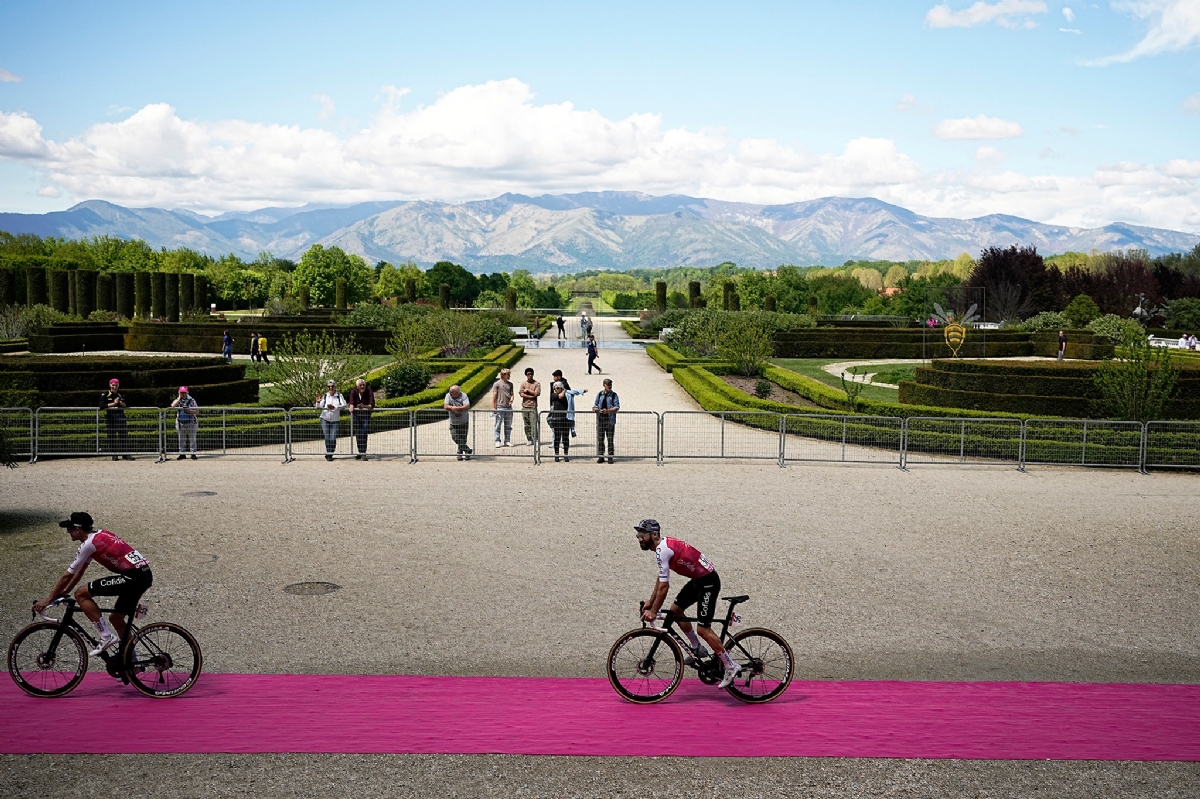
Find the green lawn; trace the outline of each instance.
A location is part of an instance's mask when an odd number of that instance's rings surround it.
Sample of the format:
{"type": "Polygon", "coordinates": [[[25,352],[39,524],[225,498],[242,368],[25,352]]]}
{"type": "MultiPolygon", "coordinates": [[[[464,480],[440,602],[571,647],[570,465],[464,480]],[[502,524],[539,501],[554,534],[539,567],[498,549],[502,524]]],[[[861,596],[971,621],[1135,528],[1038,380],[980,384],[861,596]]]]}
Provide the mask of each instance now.
{"type": "MultiPolygon", "coordinates": [[[[840,378],[830,374],[821,368],[826,364],[844,362],[846,358],[808,359],[780,358],[772,359],[772,363],[841,390],[842,386],[840,378]]],[[[890,402],[898,402],[898,391],[867,384],[859,396],[863,399],[869,399],[890,402]]],[[[895,365],[883,365],[878,369],[881,371],[886,369],[899,370],[906,367],[895,365]]],[[[876,371],[876,368],[862,368],[864,372],[876,371]]]]}

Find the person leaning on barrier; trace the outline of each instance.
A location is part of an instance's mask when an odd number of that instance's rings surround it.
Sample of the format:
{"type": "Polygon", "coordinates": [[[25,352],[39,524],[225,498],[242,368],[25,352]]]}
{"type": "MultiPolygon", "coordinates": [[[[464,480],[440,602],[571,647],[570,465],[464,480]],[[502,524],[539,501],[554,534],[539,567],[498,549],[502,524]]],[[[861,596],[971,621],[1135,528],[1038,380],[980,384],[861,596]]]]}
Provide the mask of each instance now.
{"type": "Polygon", "coordinates": [[[569,405],[569,400],[566,394],[567,389],[563,381],[557,380],[551,384],[551,390],[549,398],[550,413],[548,418],[548,422],[553,434],[554,462],[559,462],[560,446],[564,462],[569,462],[570,438],[569,440],[570,422],[567,416],[569,405]]]}
{"type": "Polygon", "coordinates": [[[105,417],[108,445],[114,462],[120,457],[126,460],[134,460],[129,451],[129,440],[126,415],[124,410],[128,405],[119,390],[119,381],[116,377],[109,381],[109,390],[101,396],[99,408],[106,411],[105,417]]]}
{"type": "Polygon", "coordinates": [[[605,442],[607,439],[607,463],[612,464],[614,456],[614,441],[616,416],[620,409],[620,402],[619,397],[612,389],[612,380],[605,378],[603,382],[603,389],[596,396],[593,408],[597,421],[597,463],[604,463],[605,447],[605,442]]]}
{"type": "Polygon", "coordinates": [[[526,378],[525,382],[520,385],[518,393],[522,399],[522,414],[526,439],[526,444],[533,444],[539,424],[538,415],[538,399],[541,393],[540,383],[534,379],[534,369],[526,368],[524,373],[526,378]]]}
{"type": "Polygon", "coordinates": [[[180,386],[177,398],[171,403],[171,407],[177,409],[175,425],[177,431],[179,452],[177,460],[185,460],[189,451],[192,460],[196,460],[198,421],[199,409],[197,401],[191,397],[187,386],[180,386]]]}
{"type": "Polygon", "coordinates": [[[474,451],[467,444],[469,425],[470,398],[456,385],[452,385],[444,400],[444,408],[448,413],[451,437],[457,446],[457,460],[469,460],[474,451]]]}
{"type": "Polygon", "coordinates": [[[375,405],[373,390],[369,387],[364,379],[360,378],[356,382],[355,388],[351,390],[348,403],[352,417],[354,432],[358,450],[355,459],[366,460],[368,437],[371,415],[375,405]]]}
{"type": "Polygon", "coordinates": [[[513,409],[514,387],[510,379],[511,370],[503,367],[500,371],[491,391],[493,408],[495,448],[511,447],[511,440],[513,409]]]}
{"type": "Polygon", "coordinates": [[[321,409],[320,420],[326,451],[325,457],[326,461],[332,461],[336,450],[337,437],[340,420],[340,410],[348,404],[337,389],[335,381],[331,380],[327,384],[327,393],[317,398],[314,407],[321,409]]]}

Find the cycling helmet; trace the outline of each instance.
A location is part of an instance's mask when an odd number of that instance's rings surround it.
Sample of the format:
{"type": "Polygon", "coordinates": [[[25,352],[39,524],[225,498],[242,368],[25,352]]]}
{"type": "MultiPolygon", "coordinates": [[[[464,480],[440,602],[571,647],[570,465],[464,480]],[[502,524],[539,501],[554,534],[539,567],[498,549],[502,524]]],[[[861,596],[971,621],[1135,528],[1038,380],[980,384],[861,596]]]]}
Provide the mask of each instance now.
{"type": "Polygon", "coordinates": [[[660,525],[655,519],[644,519],[635,526],[635,531],[651,534],[660,533],[660,525]]]}

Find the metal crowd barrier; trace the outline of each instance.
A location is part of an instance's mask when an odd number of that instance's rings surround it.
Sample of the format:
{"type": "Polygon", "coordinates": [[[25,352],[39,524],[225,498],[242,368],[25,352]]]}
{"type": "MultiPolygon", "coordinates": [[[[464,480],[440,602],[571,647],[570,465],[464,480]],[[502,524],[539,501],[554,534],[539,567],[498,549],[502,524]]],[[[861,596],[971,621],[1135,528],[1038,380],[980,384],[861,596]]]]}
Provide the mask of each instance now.
{"type": "Polygon", "coordinates": [[[48,407],[37,408],[34,425],[35,449],[33,460],[47,455],[132,457],[138,455],[155,455],[161,459],[163,452],[163,411],[157,408],[131,407],[116,411],[87,408],[48,407]]]}
{"type": "MultiPolygon", "coordinates": [[[[720,459],[770,460],[778,463],[810,461],[922,465],[1014,465],[1023,472],[1028,464],[1200,470],[1200,422],[1153,421],[1146,423],[1100,420],[858,416],[737,411],[620,411],[615,418],[613,460],[720,459]]],[[[343,412],[327,443],[317,408],[200,408],[196,433],[198,454],[266,456],[290,460],[329,454],[342,459],[360,453],[365,442],[367,457],[407,457],[411,463],[423,457],[527,458],[537,463],[552,455],[557,413],[513,410],[508,446],[495,447],[498,416],[491,410],[468,410],[466,425],[452,427],[446,410],[376,409],[364,420],[343,412]]],[[[33,411],[27,408],[0,408],[0,424],[12,455],[29,458],[31,463],[43,456],[157,456],[159,460],[181,450],[175,432],[176,409],[128,408],[119,413],[93,408],[44,407],[33,411]]],[[[569,420],[563,419],[560,440],[569,441],[572,458],[600,458],[597,418],[585,402],[575,413],[573,437],[569,420]]],[[[505,417],[501,416],[498,430],[503,444],[505,417]]]]}
{"type": "Polygon", "coordinates": [[[782,461],[806,461],[872,463],[889,463],[901,467],[904,448],[904,419],[896,417],[802,414],[789,414],[784,417],[783,426],[784,432],[782,461]]]}
{"type": "Polygon", "coordinates": [[[1021,455],[1024,427],[1020,419],[1010,419],[927,417],[910,417],[905,420],[904,444],[902,458],[902,468],[915,464],[1001,465],[1010,463],[1019,467],[1022,462],[1021,455]]]}
{"type": "Polygon", "coordinates": [[[1026,464],[1067,465],[1143,468],[1144,429],[1142,423],[1124,421],[1043,419],[1027,419],[1024,426],[1022,458],[1020,469],[1024,470],[1026,464]]]}
{"type": "Polygon", "coordinates": [[[558,412],[544,410],[540,415],[537,451],[539,463],[557,455],[554,446],[554,428],[556,424],[562,425],[562,437],[568,444],[570,457],[582,460],[596,459],[602,456],[598,444],[603,443],[603,458],[607,461],[610,456],[608,445],[612,445],[611,457],[614,462],[639,459],[660,462],[660,414],[653,411],[621,411],[607,418],[614,419],[611,439],[606,435],[601,439],[600,417],[591,410],[591,402],[578,404],[573,421],[565,417],[559,420],[558,412]]]}

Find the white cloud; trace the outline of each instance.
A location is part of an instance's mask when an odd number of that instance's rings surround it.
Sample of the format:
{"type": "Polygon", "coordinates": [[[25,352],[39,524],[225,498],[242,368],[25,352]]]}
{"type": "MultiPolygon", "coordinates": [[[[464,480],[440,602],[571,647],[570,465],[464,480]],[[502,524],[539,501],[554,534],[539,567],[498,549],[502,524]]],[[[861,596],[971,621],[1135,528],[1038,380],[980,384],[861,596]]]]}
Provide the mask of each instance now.
{"type": "Polygon", "coordinates": [[[322,120],[327,120],[333,117],[335,113],[335,104],[333,99],[326,95],[318,93],[313,95],[311,99],[319,105],[320,109],[317,116],[322,120]]]}
{"type": "Polygon", "coordinates": [[[21,78],[10,71],[0,68],[0,83],[14,83],[21,82],[21,78]]]}
{"type": "Polygon", "coordinates": [[[944,4],[933,7],[926,14],[925,21],[928,26],[934,28],[973,27],[990,23],[995,23],[1005,27],[1032,27],[1036,24],[1027,15],[1048,13],[1047,5],[1039,0],[1001,0],[990,4],[981,0],[968,8],[960,11],[952,11],[949,5],[944,4]]]}
{"type": "Polygon", "coordinates": [[[1200,114],[1200,94],[1196,94],[1185,99],[1182,105],[1185,112],[1193,114],[1200,114]]]}
{"type": "Polygon", "coordinates": [[[1077,35],[1082,35],[1082,31],[1078,29],[1070,28],[1058,28],[1059,32],[1062,32],[1077,35]]]}
{"type": "Polygon", "coordinates": [[[1068,23],[1073,23],[1075,19],[1075,14],[1073,10],[1069,7],[1064,7],[1062,10],[1062,14],[1068,23]]]}
{"type": "Polygon", "coordinates": [[[919,114],[928,114],[933,111],[933,107],[929,105],[918,103],[912,94],[905,94],[895,103],[895,110],[902,113],[909,112],[919,114]]]}
{"type": "Polygon", "coordinates": [[[1126,52],[1103,58],[1081,62],[1087,66],[1105,66],[1115,63],[1128,63],[1139,58],[1180,51],[1200,45],[1200,3],[1195,0],[1126,0],[1112,3],[1113,8],[1141,19],[1150,19],[1150,27],[1143,39],[1126,52]]]}
{"type": "MultiPolygon", "coordinates": [[[[800,145],[769,139],[735,139],[723,130],[667,128],[655,113],[614,119],[567,104],[537,104],[527,84],[509,80],[456,88],[429,105],[404,109],[401,90],[384,89],[376,115],[360,130],[342,134],[318,127],[184,119],[168,104],[149,105],[119,121],[97,123],[62,142],[45,138],[39,122],[24,113],[0,113],[0,157],[29,165],[44,177],[43,197],[57,192],[71,200],[98,198],[129,206],[182,207],[207,212],[315,202],[336,203],[386,199],[468,200],[492,197],[504,192],[549,193],[611,189],[684,194],[732,201],[784,203],[830,196],[874,196],[928,215],[961,217],[1006,213],[1058,224],[1093,226],[1115,221],[1200,231],[1200,161],[1179,159],[1162,165],[1120,164],[1105,166],[1088,175],[1027,174],[1003,167],[1003,152],[983,145],[958,169],[925,169],[888,139],[854,138],[837,152],[813,152],[800,145]]],[[[946,122],[961,123],[959,132],[1020,135],[1017,123],[979,118],[946,122]]]]}
{"type": "Polygon", "coordinates": [[[1018,123],[990,117],[981,114],[974,118],[946,119],[941,121],[934,130],[934,134],[937,138],[945,140],[969,140],[1015,138],[1023,135],[1024,131],[1018,123]]]}

